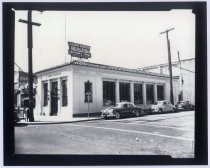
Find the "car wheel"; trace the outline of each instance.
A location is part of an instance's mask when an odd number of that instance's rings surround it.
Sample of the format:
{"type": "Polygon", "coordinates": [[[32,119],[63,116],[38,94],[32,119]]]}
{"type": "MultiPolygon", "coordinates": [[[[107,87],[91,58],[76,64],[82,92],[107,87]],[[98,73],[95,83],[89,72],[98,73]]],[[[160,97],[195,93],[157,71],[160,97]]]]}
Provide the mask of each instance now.
{"type": "Polygon", "coordinates": [[[160,110],[159,108],[158,113],[162,113],[163,112],[161,108],[160,110]]]}
{"type": "Polygon", "coordinates": [[[139,111],[135,111],[134,113],[136,117],[139,117],[140,116],[140,112],[139,111]]]}
{"type": "Polygon", "coordinates": [[[174,109],[173,107],[172,112],[175,112],[175,108],[174,109]]]}
{"type": "Polygon", "coordinates": [[[119,112],[116,112],[115,115],[116,119],[120,119],[120,117],[121,117],[119,112]]]}

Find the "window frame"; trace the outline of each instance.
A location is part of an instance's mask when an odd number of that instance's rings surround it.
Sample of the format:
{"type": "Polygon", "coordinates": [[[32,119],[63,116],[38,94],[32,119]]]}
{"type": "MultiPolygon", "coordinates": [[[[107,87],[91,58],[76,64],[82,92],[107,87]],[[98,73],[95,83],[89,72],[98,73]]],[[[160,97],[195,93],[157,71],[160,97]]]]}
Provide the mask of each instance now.
{"type": "Polygon", "coordinates": [[[115,96],[116,89],[116,85],[114,81],[109,81],[103,80],[103,106],[110,106],[105,104],[107,103],[104,101],[108,101],[107,97],[108,98],[109,97],[110,99],[109,100],[111,101],[110,105],[115,105],[116,101],[116,94],[115,96]],[[106,91],[108,90],[108,95],[106,91]]]}
{"type": "Polygon", "coordinates": [[[91,93],[89,101],[89,103],[93,103],[93,92],[92,85],[93,87],[92,83],[91,81],[90,83],[89,79],[87,82],[84,83],[84,102],[87,103],[88,103],[87,95],[88,96],[86,93],[89,92],[91,93]],[[87,88],[86,84],[88,84],[88,81],[89,81],[90,87],[91,88],[87,88]]]}
{"type": "Polygon", "coordinates": [[[160,101],[165,99],[164,92],[165,88],[163,84],[157,84],[157,100],[160,101]],[[162,87],[163,91],[162,89],[162,98],[159,94],[160,92],[158,88],[161,87],[162,87]]]}
{"type": "Polygon", "coordinates": [[[134,100],[134,104],[143,104],[143,84],[141,83],[134,83],[134,100]],[[136,86],[141,86],[140,89],[136,86]],[[136,99],[137,96],[139,99],[136,99]],[[139,95],[135,95],[136,93],[139,95]]]}
{"type": "Polygon", "coordinates": [[[154,95],[155,97],[154,92],[154,84],[152,84],[148,83],[147,85],[146,83],[146,104],[154,104],[154,99],[155,101],[154,95]],[[149,95],[147,86],[151,86],[149,88],[149,91],[153,90],[152,91],[149,95]],[[151,98],[153,99],[148,99],[151,98]]]}
{"type": "Polygon", "coordinates": [[[48,104],[49,99],[48,90],[49,92],[48,83],[49,82],[44,82],[43,85],[43,107],[44,107],[48,106],[49,102],[48,104]],[[45,91],[45,89],[46,89],[46,90],[45,91]]]}
{"type": "Polygon", "coordinates": [[[130,102],[131,100],[131,96],[130,89],[131,91],[130,83],[128,82],[119,82],[119,98],[120,102],[124,102],[125,101],[130,102]],[[125,92],[127,88],[128,92],[125,92]],[[123,100],[126,98],[128,100],[123,100]]]}
{"type": "Polygon", "coordinates": [[[62,79],[61,82],[62,98],[62,107],[64,107],[68,106],[68,90],[67,83],[67,79],[62,79]],[[66,92],[63,91],[65,90],[66,92]],[[65,85],[65,89],[64,88],[65,85]],[[65,98],[64,96],[65,94],[65,98]],[[63,83],[64,82],[66,83],[63,83]]]}

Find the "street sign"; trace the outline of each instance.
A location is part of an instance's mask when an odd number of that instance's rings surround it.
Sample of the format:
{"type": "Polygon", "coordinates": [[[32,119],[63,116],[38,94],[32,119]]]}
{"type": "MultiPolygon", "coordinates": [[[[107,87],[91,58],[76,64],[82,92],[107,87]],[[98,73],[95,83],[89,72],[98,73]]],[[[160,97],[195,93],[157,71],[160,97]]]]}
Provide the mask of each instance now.
{"type": "Polygon", "coordinates": [[[73,57],[84,58],[86,59],[91,58],[90,47],[90,46],[85,45],[77,43],[72,42],[68,42],[69,48],[68,53],[73,57]]]}

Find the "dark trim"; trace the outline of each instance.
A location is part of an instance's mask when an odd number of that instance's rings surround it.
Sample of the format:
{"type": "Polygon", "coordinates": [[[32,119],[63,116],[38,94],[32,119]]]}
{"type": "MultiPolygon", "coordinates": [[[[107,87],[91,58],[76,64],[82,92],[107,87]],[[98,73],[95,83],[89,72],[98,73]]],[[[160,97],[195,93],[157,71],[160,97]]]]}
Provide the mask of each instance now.
{"type": "MultiPolygon", "coordinates": [[[[90,112],[89,115],[89,117],[101,117],[101,112],[90,112]]],[[[73,117],[88,117],[88,112],[84,113],[73,114],[73,117]]]]}

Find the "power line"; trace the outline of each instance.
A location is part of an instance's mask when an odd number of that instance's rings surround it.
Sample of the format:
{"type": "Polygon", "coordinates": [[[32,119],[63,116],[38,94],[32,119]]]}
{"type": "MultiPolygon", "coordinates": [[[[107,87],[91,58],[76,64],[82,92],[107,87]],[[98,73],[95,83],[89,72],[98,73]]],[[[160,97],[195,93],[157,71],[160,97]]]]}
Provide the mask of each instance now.
{"type": "MultiPolygon", "coordinates": [[[[193,73],[195,73],[195,72],[182,67],[180,69],[193,73]]],[[[177,67],[177,65],[173,65],[171,66],[177,67]]]]}

